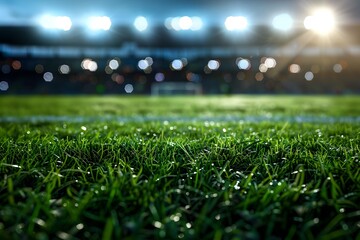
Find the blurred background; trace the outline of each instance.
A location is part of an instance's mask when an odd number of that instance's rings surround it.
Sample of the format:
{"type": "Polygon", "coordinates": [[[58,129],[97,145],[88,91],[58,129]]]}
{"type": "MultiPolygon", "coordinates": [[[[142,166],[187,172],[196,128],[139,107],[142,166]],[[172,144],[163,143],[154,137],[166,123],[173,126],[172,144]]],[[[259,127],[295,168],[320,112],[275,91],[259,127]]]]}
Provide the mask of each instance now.
{"type": "Polygon", "coordinates": [[[183,0],[123,1],[109,0],[105,1],[35,0],[0,0],[0,95],[17,94],[141,94],[158,95],[191,94],[286,93],[295,94],[360,94],[360,0],[327,1],[285,0],[255,0],[251,1],[231,0],[183,0]]]}

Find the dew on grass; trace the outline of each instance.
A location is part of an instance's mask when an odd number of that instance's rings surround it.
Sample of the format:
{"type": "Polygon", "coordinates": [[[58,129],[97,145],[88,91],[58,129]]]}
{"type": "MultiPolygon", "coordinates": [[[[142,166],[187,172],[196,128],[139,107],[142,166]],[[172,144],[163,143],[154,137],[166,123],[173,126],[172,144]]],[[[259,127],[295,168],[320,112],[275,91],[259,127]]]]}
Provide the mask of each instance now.
{"type": "Polygon", "coordinates": [[[38,219],[34,219],[34,222],[40,226],[44,227],[46,224],[44,220],[40,219],[36,218],[38,219]]]}
{"type": "Polygon", "coordinates": [[[21,169],[22,167],[20,165],[10,164],[5,163],[1,163],[1,165],[10,167],[17,168],[21,169]]]}
{"type": "Polygon", "coordinates": [[[340,213],[344,213],[345,211],[345,209],[344,208],[340,208],[339,211],[340,213]]]}
{"type": "Polygon", "coordinates": [[[86,131],[88,129],[84,126],[81,126],[81,130],[86,131]]]}
{"type": "Polygon", "coordinates": [[[192,226],[192,225],[189,221],[187,224],[186,222],[186,226],[189,230],[192,226]]]}

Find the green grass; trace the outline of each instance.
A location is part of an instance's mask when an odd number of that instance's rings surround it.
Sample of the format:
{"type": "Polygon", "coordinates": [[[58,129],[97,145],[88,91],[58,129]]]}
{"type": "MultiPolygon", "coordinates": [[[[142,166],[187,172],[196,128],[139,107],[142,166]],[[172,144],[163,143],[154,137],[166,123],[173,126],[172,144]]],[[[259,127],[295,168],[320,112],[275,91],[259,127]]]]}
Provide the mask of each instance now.
{"type": "Polygon", "coordinates": [[[243,115],[255,115],[278,114],[289,116],[304,115],[355,116],[360,116],[360,98],[352,96],[298,96],[244,95],[240,97],[236,96],[186,97],[148,97],[144,96],[128,97],[110,97],[82,96],[70,97],[48,96],[39,96],[30,98],[26,96],[0,97],[0,116],[14,116],[45,115],[60,116],[64,115],[75,116],[102,116],[106,115],[127,116],[139,115],[168,116],[196,116],[203,115],[207,116],[232,115],[242,116],[243,115]]]}
{"type": "MultiPolygon", "coordinates": [[[[0,130],[0,239],[127,239],[356,239],[360,238],[360,122],[334,123],[315,122],[306,123],[263,121],[258,122],[173,120],[168,121],[122,122],[110,121],[88,122],[1,122],[0,130]]],[[[150,98],[140,97],[126,98],[46,97],[0,98],[2,116],[62,115],[71,116],[97,116],[103,114],[127,116],[139,115],[184,116],[259,115],[266,114],[290,116],[301,115],[328,116],[359,116],[360,97],[323,97],[245,96],[247,97],[150,98]],[[98,106],[109,106],[109,111],[98,106]]]]}

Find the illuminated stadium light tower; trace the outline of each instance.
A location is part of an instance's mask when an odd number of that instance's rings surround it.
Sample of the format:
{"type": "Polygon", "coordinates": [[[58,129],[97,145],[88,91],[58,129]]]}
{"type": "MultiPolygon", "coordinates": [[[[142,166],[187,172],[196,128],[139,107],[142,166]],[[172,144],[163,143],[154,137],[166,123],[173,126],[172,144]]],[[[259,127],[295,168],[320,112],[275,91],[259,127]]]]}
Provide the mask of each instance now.
{"type": "Polygon", "coordinates": [[[88,25],[89,29],[96,31],[100,30],[107,31],[109,30],[112,24],[111,20],[109,17],[105,16],[93,16],[88,19],[88,25]]]}
{"type": "Polygon", "coordinates": [[[40,18],[40,23],[43,28],[48,29],[52,29],[59,30],[68,31],[70,30],[72,26],[72,22],[69,16],[56,16],[46,15],[40,18]]]}
{"type": "Polygon", "coordinates": [[[288,31],[292,29],[293,25],[293,20],[291,16],[288,14],[284,13],[274,17],[274,18],[272,22],[273,27],[278,30],[283,31],[288,31]]]}
{"type": "Polygon", "coordinates": [[[326,35],[333,31],[335,27],[335,18],[333,12],[329,9],[323,8],[315,11],[313,15],[307,16],[304,21],[304,27],[309,30],[311,30],[321,35],[326,35]]]}
{"type": "Polygon", "coordinates": [[[248,19],[242,16],[230,16],[226,18],[225,22],[225,26],[228,31],[241,31],[247,29],[248,25],[248,19]]]}
{"type": "Polygon", "coordinates": [[[141,32],[145,31],[148,27],[148,22],[146,18],[142,16],[138,16],[135,20],[133,24],[136,29],[141,32]]]}

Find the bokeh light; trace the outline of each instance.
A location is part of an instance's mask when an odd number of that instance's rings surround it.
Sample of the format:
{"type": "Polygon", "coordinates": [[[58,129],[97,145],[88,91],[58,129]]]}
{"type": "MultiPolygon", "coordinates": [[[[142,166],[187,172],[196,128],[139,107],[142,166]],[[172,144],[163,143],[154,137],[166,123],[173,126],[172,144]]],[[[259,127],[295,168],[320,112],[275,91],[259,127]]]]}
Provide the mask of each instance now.
{"type": "Polygon", "coordinates": [[[273,58],[266,58],[264,62],[265,66],[268,68],[275,68],[277,63],[275,59],[273,58]]]}
{"type": "Polygon", "coordinates": [[[172,61],[171,66],[170,66],[172,70],[180,71],[184,66],[183,61],[180,60],[180,59],[176,59],[172,61]]]}
{"type": "Polygon", "coordinates": [[[260,64],[259,69],[260,72],[263,73],[267,72],[268,71],[268,67],[263,63],[264,64],[260,64]]]}
{"type": "Polygon", "coordinates": [[[236,63],[239,69],[242,70],[249,70],[251,67],[251,62],[247,59],[237,58],[236,61],[236,63]]]}
{"type": "Polygon", "coordinates": [[[209,60],[208,64],[207,65],[208,68],[213,71],[215,70],[219,70],[218,69],[220,66],[220,62],[217,60],[209,60]]]}
{"type": "Polygon", "coordinates": [[[55,29],[59,30],[68,31],[70,30],[72,26],[72,22],[69,16],[54,16],[46,15],[40,18],[40,23],[44,29],[55,29]]]}
{"type": "Polygon", "coordinates": [[[115,59],[111,59],[113,60],[110,60],[108,65],[111,70],[115,70],[119,68],[120,65],[119,60],[115,59]]]}
{"type": "Polygon", "coordinates": [[[202,19],[201,18],[196,16],[192,17],[188,16],[183,16],[179,17],[169,18],[166,19],[164,24],[167,29],[169,30],[182,31],[186,31],[190,30],[193,31],[197,31],[201,29],[203,25],[202,19]]]}
{"type": "Polygon", "coordinates": [[[161,82],[165,80],[165,75],[162,73],[160,72],[155,74],[155,79],[157,82],[161,82]]]}
{"type": "Polygon", "coordinates": [[[263,73],[259,72],[255,74],[255,80],[257,81],[261,81],[265,78],[264,77],[263,73]]]}
{"type": "Polygon", "coordinates": [[[321,35],[324,35],[329,33],[334,29],[335,25],[335,18],[333,13],[331,10],[324,8],[315,11],[313,15],[307,16],[304,21],[304,27],[309,30],[311,30],[321,35]]]}
{"type": "Polygon", "coordinates": [[[248,26],[248,21],[245,17],[241,16],[230,16],[226,18],[225,25],[226,29],[230,31],[234,31],[239,30],[237,31],[245,30],[248,26]]]}
{"type": "Polygon", "coordinates": [[[191,18],[187,16],[184,16],[180,18],[179,21],[179,25],[181,30],[189,30],[191,28],[192,24],[192,20],[191,18]]]}
{"type": "Polygon", "coordinates": [[[286,13],[284,13],[279,15],[275,17],[274,18],[272,24],[274,28],[283,31],[289,31],[293,26],[293,21],[292,17],[288,14],[286,13]]]}
{"type": "Polygon", "coordinates": [[[86,58],[82,61],[81,66],[84,70],[88,70],[92,72],[93,72],[97,71],[98,67],[98,66],[97,62],[94,61],[90,59],[86,58]]]}
{"type": "Polygon", "coordinates": [[[59,67],[59,72],[62,74],[69,74],[70,72],[70,67],[68,65],[64,64],[59,67]]]}
{"type": "Polygon", "coordinates": [[[12,62],[12,68],[15,70],[20,70],[22,66],[21,62],[17,60],[16,60],[12,62]]]}
{"type": "Polygon", "coordinates": [[[44,71],[44,66],[41,64],[37,64],[35,67],[35,72],[38,74],[42,74],[44,71]]]}
{"type": "Polygon", "coordinates": [[[333,67],[333,71],[336,73],[341,73],[343,70],[343,68],[341,64],[335,64],[333,67]]]}
{"type": "Polygon", "coordinates": [[[52,82],[54,78],[52,73],[50,72],[45,72],[43,76],[43,79],[47,82],[52,82]]]}
{"type": "Polygon", "coordinates": [[[1,81],[0,84],[0,91],[7,91],[9,89],[9,85],[8,82],[4,81],[1,81]]]}
{"type": "Polygon", "coordinates": [[[142,70],[146,73],[150,73],[152,69],[151,68],[151,67],[153,63],[153,59],[151,57],[147,57],[144,59],[139,60],[138,64],[138,68],[142,70]]]}
{"type": "Polygon", "coordinates": [[[148,27],[148,22],[146,18],[142,16],[138,16],[135,20],[134,22],[134,26],[137,30],[141,32],[146,30],[148,27]]]}
{"type": "Polygon", "coordinates": [[[289,67],[289,72],[294,73],[298,73],[302,70],[301,69],[300,65],[296,64],[291,64],[289,67]]]}
{"type": "Polygon", "coordinates": [[[11,67],[8,65],[6,64],[2,66],[1,69],[2,73],[5,74],[9,74],[11,71],[11,67]]]}
{"type": "Polygon", "coordinates": [[[308,81],[312,81],[314,79],[314,75],[313,72],[309,71],[305,73],[305,79],[308,81]]]}
{"type": "Polygon", "coordinates": [[[93,16],[88,19],[88,25],[89,29],[96,31],[98,30],[102,30],[106,31],[109,30],[112,24],[112,23],[109,17],[105,16],[93,16]]]}
{"type": "Polygon", "coordinates": [[[120,84],[124,83],[125,79],[124,76],[117,73],[113,73],[111,76],[112,81],[113,81],[120,85],[120,84]]]}
{"type": "Polygon", "coordinates": [[[132,84],[126,84],[124,88],[125,92],[128,93],[132,93],[134,90],[134,88],[132,84]]]}

